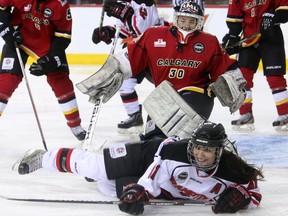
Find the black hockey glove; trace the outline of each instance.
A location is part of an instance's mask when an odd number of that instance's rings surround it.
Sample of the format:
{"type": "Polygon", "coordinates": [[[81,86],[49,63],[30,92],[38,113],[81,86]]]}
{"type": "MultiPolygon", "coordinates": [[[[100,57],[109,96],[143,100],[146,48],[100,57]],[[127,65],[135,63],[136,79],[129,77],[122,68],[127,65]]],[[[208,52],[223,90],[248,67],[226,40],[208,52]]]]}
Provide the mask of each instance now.
{"type": "Polygon", "coordinates": [[[144,203],[149,201],[149,195],[147,191],[144,190],[146,189],[142,186],[138,184],[130,184],[132,185],[128,185],[126,189],[123,192],[123,193],[120,198],[120,204],[118,205],[120,210],[126,213],[136,215],[142,214],[144,211],[144,203]]]}
{"type": "Polygon", "coordinates": [[[262,15],[262,21],[260,29],[261,37],[264,38],[272,38],[274,35],[275,19],[275,15],[276,14],[267,12],[262,15]]]}
{"type": "Polygon", "coordinates": [[[104,10],[107,14],[107,15],[111,17],[112,16],[116,18],[121,20],[122,22],[126,22],[129,16],[132,16],[134,12],[133,8],[127,3],[125,2],[114,0],[106,0],[104,4],[104,10]]]}
{"type": "Polygon", "coordinates": [[[215,214],[222,213],[233,213],[237,212],[237,211],[245,208],[250,203],[251,199],[251,197],[247,189],[240,185],[234,185],[236,186],[231,186],[225,189],[217,201],[216,205],[212,207],[212,209],[215,214]]]}
{"type": "Polygon", "coordinates": [[[17,46],[21,44],[23,42],[23,38],[19,31],[15,31],[13,27],[9,25],[1,25],[0,28],[0,34],[6,43],[11,46],[14,46],[14,42],[18,43],[17,44],[17,46]]]}
{"type": "Polygon", "coordinates": [[[229,55],[233,55],[234,54],[239,53],[240,43],[239,45],[237,44],[240,40],[240,37],[238,36],[233,35],[229,34],[227,34],[223,37],[222,42],[222,46],[226,51],[229,55]]]}
{"type": "Polygon", "coordinates": [[[103,41],[107,44],[110,44],[112,42],[112,38],[116,37],[115,36],[116,29],[114,27],[110,26],[104,26],[100,29],[98,28],[94,29],[93,33],[92,38],[93,43],[97,44],[102,41],[103,41]]]}
{"type": "Polygon", "coordinates": [[[42,57],[37,60],[37,63],[32,63],[32,64],[29,69],[31,74],[37,76],[45,75],[50,72],[51,72],[61,65],[61,61],[59,57],[60,56],[53,56],[49,54],[46,55],[42,57]]]}

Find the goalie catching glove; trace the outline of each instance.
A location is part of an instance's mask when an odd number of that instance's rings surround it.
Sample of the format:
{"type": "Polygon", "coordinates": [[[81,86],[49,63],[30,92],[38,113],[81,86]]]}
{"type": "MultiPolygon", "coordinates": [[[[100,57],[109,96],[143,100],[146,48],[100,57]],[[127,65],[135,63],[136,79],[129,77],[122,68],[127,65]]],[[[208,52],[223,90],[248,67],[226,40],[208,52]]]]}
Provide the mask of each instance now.
{"type": "Polygon", "coordinates": [[[120,204],[118,204],[119,209],[124,212],[129,214],[138,215],[143,213],[144,211],[144,204],[149,201],[149,195],[147,191],[146,191],[144,187],[138,184],[131,184],[127,186],[120,198],[120,204]]]}
{"type": "Polygon", "coordinates": [[[134,13],[134,11],[130,4],[126,2],[114,0],[106,0],[104,4],[104,10],[107,14],[107,15],[111,17],[112,16],[116,18],[121,20],[123,23],[127,21],[127,19],[133,15],[134,13]]]}
{"type": "Polygon", "coordinates": [[[231,113],[235,112],[240,108],[243,103],[245,99],[246,95],[244,88],[246,81],[243,77],[242,72],[239,70],[241,69],[237,69],[232,71],[228,71],[220,76],[218,78],[214,83],[210,84],[210,87],[213,92],[217,97],[222,105],[223,106],[228,106],[231,113]]]}
{"type": "Polygon", "coordinates": [[[222,213],[234,213],[242,209],[246,209],[249,204],[251,200],[251,197],[249,193],[246,188],[240,185],[232,185],[234,186],[230,186],[224,190],[217,201],[216,205],[212,207],[212,209],[215,214],[222,213]]]}

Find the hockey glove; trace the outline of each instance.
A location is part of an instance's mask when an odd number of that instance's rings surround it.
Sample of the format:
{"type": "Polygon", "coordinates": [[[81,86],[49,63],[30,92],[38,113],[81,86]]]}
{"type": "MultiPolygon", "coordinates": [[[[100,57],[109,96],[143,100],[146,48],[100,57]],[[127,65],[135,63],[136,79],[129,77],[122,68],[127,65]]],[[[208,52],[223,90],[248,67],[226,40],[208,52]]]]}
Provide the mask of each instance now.
{"type": "Polygon", "coordinates": [[[0,25],[0,34],[6,43],[11,46],[14,46],[14,42],[16,42],[18,46],[19,45],[23,42],[23,38],[19,31],[15,31],[13,27],[9,25],[0,25]]]}
{"type": "Polygon", "coordinates": [[[40,76],[48,74],[50,72],[51,72],[61,65],[61,61],[59,57],[60,56],[53,56],[49,54],[46,55],[42,57],[37,60],[37,63],[32,63],[32,64],[29,69],[31,74],[36,76],[40,76]]]}
{"type": "Polygon", "coordinates": [[[111,17],[112,16],[116,18],[121,20],[122,22],[126,22],[130,15],[131,16],[132,16],[134,12],[133,8],[127,3],[125,2],[114,0],[106,0],[104,4],[104,10],[107,14],[107,15],[111,17]]]}
{"type": "Polygon", "coordinates": [[[238,36],[233,35],[229,34],[227,34],[223,37],[222,42],[222,46],[226,51],[229,55],[233,55],[234,54],[239,53],[239,49],[241,44],[238,44],[239,40],[240,42],[240,37],[238,36]]]}
{"type": "Polygon", "coordinates": [[[260,29],[260,31],[262,38],[272,38],[274,35],[275,19],[275,15],[276,14],[267,12],[262,15],[262,21],[260,29]]]}
{"type": "Polygon", "coordinates": [[[217,201],[216,205],[212,207],[212,209],[215,214],[220,213],[233,213],[237,212],[237,211],[245,208],[250,203],[251,199],[251,197],[247,189],[240,185],[232,185],[234,186],[230,186],[224,190],[217,201]]]}
{"type": "Polygon", "coordinates": [[[131,184],[127,186],[120,198],[120,204],[118,205],[120,210],[126,213],[136,215],[142,214],[144,211],[144,203],[149,201],[149,196],[147,191],[144,190],[146,189],[142,186],[138,184],[131,184]]]}
{"type": "Polygon", "coordinates": [[[110,26],[103,26],[101,29],[99,28],[94,29],[93,33],[92,38],[93,43],[97,44],[102,41],[103,41],[107,44],[110,44],[112,42],[112,38],[116,37],[115,36],[116,29],[114,27],[110,26]]]}

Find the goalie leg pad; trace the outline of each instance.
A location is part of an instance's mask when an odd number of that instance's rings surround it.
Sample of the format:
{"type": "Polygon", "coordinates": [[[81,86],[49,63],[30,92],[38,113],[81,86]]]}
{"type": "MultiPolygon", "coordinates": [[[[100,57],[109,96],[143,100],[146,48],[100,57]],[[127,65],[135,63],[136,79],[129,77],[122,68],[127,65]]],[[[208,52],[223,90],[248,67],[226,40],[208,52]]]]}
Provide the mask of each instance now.
{"type": "Polygon", "coordinates": [[[245,99],[245,92],[244,87],[246,83],[246,81],[243,77],[242,73],[239,68],[237,69],[232,71],[228,71],[217,78],[216,82],[215,82],[210,85],[210,87],[215,95],[216,95],[223,107],[224,106],[228,106],[231,113],[235,112],[240,108],[243,103],[245,99]]]}
{"type": "Polygon", "coordinates": [[[184,138],[190,138],[192,133],[199,125],[205,121],[202,117],[193,110],[184,100],[172,86],[168,81],[163,81],[145,100],[143,104],[147,112],[157,126],[161,129],[164,134],[168,137],[175,135],[184,138]]]}
{"type": "Polygon", "coordinates": [[[123,75],[119,68],[120,68],[119,62],[114,56],[110,55],[109,55],[106,61],[102,67],[96,72],[92,75],[79,83],[76,84],[77,87],[82,93],[87,94],[90,96],[90,102],[95,102],[97,98],[98,99],[103,96],[103,103],[107,102],[119,89],[121,86],[123,82],[123,75]]]}

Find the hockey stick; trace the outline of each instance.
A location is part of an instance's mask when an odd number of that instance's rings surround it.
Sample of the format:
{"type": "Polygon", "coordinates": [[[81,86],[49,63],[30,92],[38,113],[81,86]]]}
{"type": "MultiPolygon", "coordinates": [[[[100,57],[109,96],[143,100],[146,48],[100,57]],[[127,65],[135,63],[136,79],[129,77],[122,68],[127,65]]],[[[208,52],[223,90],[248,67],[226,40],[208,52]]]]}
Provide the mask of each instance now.
{"type": "Polygon", "coordinates": [[[238,42],[230,46],[226,47],[225,48],[225,49],[229,48],[233,48],[239,46],[241,46],[241,44],[251,39],[261,35],[259,32],[257,32],[255,33],[250,36],[246,38],[244,38],[238,42]]]}
{"type": "MultiPolygon", "coordinates": [[[[83,145],[83,149],[87,150],[91,150],[92,140],[96,125],[100,110],[102,103],[102,98],[100,98],[96,100],[93,110],[89,125],[88,130],[87,130],[83,145]]],[[[113,55],[115,50],[121,28],[122,27],[118,26],[116,28],[115,38],[114,38],[110,53],[110,55],[113,55]]],[[[96,149],[92,149],[95,151],[99,150],[100,147],[96,149]]]]}
{"type": "Polygon", "coordinates": [[[99,30],[103,27],[104,18],[105,14],[104,8],[105,0],[103,0],[103,4],[102,2],[103,5],[101,13],[100,21],[99,30]]]}
{"type": "MultiPolygon", "coordinates": [[[[63,203],[82,204],[89,204],[108,205],[117,205],[121,203],[120,201],[109,201],[95,200],[97,201],[89,200],[72,200],[48,199],[34,198],[36,199],[30,198],[15,198],[3,196],[1,195],[0,197],[8,200],[15,201],[33,202],[52,203],[63,203]]],[[[162,206],[203,206],[214,205],[214,203],[210,202],[203,202],[191,200],[178,200],[172,201],[166,200],[168,201],[152,201],[145,203],[145,205],[162,206]]]]}
{"type": "Polygon", "coordinates": [[[20,65],[23,76],[25,80],[26,85],[29,95],[30,100],[33,108],[34,113],[37,123],[40,133],[42,140],[42,142],[46,151],[47,151],[47,148],[46,143],[42,129],[39,118],[37,112],[36,108],[32,95],[30,87],[27,76],[25,70],[25,69],[22,58],[20,52],[17,42],[14,42],[14,44],[16,51],[17,55],[20,65]]]}

